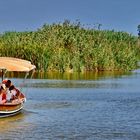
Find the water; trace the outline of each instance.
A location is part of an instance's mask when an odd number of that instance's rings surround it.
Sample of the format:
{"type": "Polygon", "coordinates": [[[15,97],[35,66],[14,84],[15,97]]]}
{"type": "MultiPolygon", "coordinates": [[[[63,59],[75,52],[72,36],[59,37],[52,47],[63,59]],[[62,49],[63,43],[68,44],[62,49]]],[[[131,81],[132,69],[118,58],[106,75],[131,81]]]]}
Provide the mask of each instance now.
{"type": "MultiPolygon", "coordinates": [[[[130,74],[119,75],[115,77],[109,76],[110,75],[100,77],[95,79],[85,79],[68,80],[62,79],[37,79],[27,80],[22,90],[26,92],[27,101],[24,107],[24,110],[19,115],[7,118],[0,118],[0,139],[11,140],[35,140],[39,139],[44,140],[140,140],[140,75],[140,71],[136,70],[130,74]]],[[[15,83],[21,83],[23,79],[11,79],[15,83]]]]}

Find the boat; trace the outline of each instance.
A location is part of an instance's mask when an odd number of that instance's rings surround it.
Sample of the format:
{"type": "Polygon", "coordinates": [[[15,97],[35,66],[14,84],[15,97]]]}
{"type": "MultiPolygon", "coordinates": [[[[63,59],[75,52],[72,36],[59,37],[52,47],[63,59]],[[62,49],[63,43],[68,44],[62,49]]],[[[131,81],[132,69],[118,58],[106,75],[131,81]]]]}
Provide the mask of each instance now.
{"type": "MultiPolygon", "coordinates": [[[[2,80],[2,82],[7,71],[12,72],[24,72],[26,73],[25,77],[25,79],[30,71],[34,71],[36,67],[35,65],[31,64],[31,62],[26,60],[12,57],[0,57],[0,68],[2,80]]],[[[11,102],[7,102],[3,104],[1,102],[0,105],[0,117],[7,117],[15,115],[19,113],[20,113],[23,108],[25,101],[26,103],[26,98],[24,94],[20,92],[20,94],[19,99],[16,99],[11,102]]]]}

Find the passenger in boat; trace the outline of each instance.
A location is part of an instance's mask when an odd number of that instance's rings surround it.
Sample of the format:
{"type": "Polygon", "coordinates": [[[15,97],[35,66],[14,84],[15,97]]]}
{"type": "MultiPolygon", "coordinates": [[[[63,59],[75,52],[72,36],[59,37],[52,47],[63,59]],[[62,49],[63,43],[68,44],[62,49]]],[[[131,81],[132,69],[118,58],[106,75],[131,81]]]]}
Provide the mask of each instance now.
{"type": "Polygon", "coordinates": [[[19,91],[21,90],[18,90],[13,84],[9,89],[9,90],[12,95],[12,99],[15,100],[21,101],[25,101],[24,97],[25,99],[25,96],[19,91]]]}
{"type": "Polygon", "coordinates": [[[5,84],[6,88],[7,91],[12,84],[11,80],[6,79],[2,81],[2,84],[5,84]]]}
{"type": "Polygon", "coordinates": [[[7,102],[9,102],[18,101],[16,100],[20,101],[20,99],[24,98],[24,95],[12,84],[11,80],[3,80],[3,84],[5,84],[6,88],[6,89],[7,102]]]}
{"type": "Polygon", "coordinates": [[[5,84],[6,88],[6,92],[7,102],[11,102],[16,99],[18,99],[19,94],[19,90],[16,89],[12,83],[11,80],[3,80],[2,83],[5,84]]]}
{"type": "Polygon", "coordinates": [[[11,80],[8,80],[6,79],[2,81],[2,84],[4,84],[6,88],[6,98],[7,102],[11,102],[12,99],[13,101],[13,96],[10,92],[9,89],[12,84],[11,80]]]}
{"type": "Polygon", "coordinates": [[[16,89],[14,85],[13,85],[9,87],[9,90],[11,94],[13,97],[12,98],[14,99],[18,99],[20,94],[20,92],[17,88],[16,89]]]}
{"type": "Polygon", "coordinates": [[[3,83],[0,87],[0,104],[2,104],[6,103],[7,99],[6,98],[6,88],[4,84],[3,83]]]}
{"type": "Polygon", "coordinates": [[[13,102],[11,101],[15,99],[13,94],[11,93],[9,89],[6,91],[6,96],[7,102],[13,102]]]}
{"type": "Polygon", "coordinates": [[[11,80],[8,80],[4,83],[7,89],[11,87],[9,86],[12,86],[12,84],[11,80]]]}

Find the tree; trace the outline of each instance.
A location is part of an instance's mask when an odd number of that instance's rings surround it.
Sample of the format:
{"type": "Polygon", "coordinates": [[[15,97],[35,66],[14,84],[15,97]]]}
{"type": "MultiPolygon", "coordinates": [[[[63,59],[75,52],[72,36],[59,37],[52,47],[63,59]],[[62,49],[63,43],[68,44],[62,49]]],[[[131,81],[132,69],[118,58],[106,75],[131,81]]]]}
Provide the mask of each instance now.
{"type": "Polygon", "coordinates": [[[140,23],[137,27],[138,35],[140,38],[140,23]]]}

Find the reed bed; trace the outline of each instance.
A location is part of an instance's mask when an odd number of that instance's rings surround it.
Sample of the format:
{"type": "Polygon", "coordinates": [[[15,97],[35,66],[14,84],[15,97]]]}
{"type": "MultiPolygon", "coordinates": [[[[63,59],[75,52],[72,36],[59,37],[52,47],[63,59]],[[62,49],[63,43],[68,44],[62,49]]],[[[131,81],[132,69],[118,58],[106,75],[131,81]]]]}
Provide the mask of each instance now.
{"type": "Polygon", "coordinates": [[[82,27],[80,23],[72,23],[65,21],[62,23],[56,23],[51,25],[47,24],[44,25],[40,28],[35,31],[17,32],[6,32],[0,36],[0,56],[7,56],[16,57],[29,60],[36,65],[38,70],[47,71],[57,71],[64,72],[68,71],[70,72],[74,71],[78,72],[83,71],[91,71],[114,70],[131,70],[136,68],[139,60],[140,52],[140,48],[137,44],[138,38],[132,35],[125,32],[117,32],[113,30],[109,31],[110,30],[104,30],[90,29],[82,27]]]}

